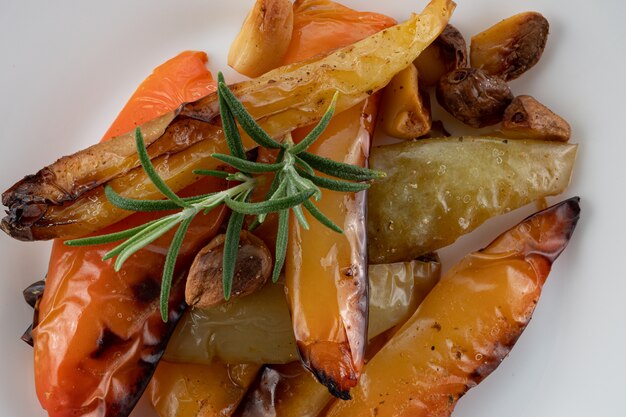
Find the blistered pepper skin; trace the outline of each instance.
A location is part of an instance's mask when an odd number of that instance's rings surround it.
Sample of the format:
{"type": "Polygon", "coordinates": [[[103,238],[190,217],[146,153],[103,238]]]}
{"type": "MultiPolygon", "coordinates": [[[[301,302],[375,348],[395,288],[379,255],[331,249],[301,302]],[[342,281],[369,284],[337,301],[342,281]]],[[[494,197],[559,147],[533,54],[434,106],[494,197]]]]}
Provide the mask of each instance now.
{"type": "Polygon", "coordinates": [[[467,256],[447,273],[426,298],[413,316],[366,366],[359,385],[353,391],[353,401],[335,401],[327,415],[331,417],[347,416],[418,417],[449,416],[460,397],[490,374],[507,355],[529,322],[552,264],[566,246],[578,221],[580,208],[576,197],[533,215],[500,236],[486,248],[467,256]]]}
{"type": "MultiPolygon", "coordinates": [[[[367,293],[368,287],[365,212],[365,193],[349,194],[324,190],[324,197],[314,204],[345,232],[341,234],[335,233],[308,216],[309,230],[303,229],[295,219],[291,219],[286,267],[286,290],[297,346],[302,362],[333,395],[348,400],[350,388],[356,385],[363,365],[367,338],[367,293]]],[[[351,31],[352,23],[361,14],[328,1],[300,1],[295,6],[293,46],[288,52],[288,59],[306,59],[317,52],[324,52],[352,43],[393,23],[389,18],[375,18],[370,14],[362,14],[378,24],[356,25],[360,30],[351,31]],[[317,34],[327,32],[322,28],[334,26],[343,36],[324,37],[317,43],[317,34]],[[319,17],[330,9],[341,10],[336,19],[319,17]],[[308,44],[318,45],[311,48],[303,48],[308,44]]],[[[350,164],[365,166],[378,107],[377,95],[335,116],[324,133],[308,150],[312,153],[350,164]]],[[[302,138],[306,131],[294,131],[294,139],[302,138]]]]}
{"type": "MultiPolygon", "coordinates": [[[[255,79],[235,84],[229,87],[271,137],[280,137],[298,127],[306,126],[319,120],[330,104],[335,93],[340,92],[337,103],[337,113],[351,108],[385,86],[395,74],[403,69],[421,53],[443,30],[454,9],[453,0],[431,0],[420,15],[414,14],[404,23],[385,29],[361,41],[333,51],[326,56],[278,68],[255,79]]],[[[115,223],[129,214],[106,203],[101,178],[70,192],[71,196],[66,204],[57,204],[58,190],[54,176],[27,176],[2,195],[2,202],[8,209],[8,214],[0,222],[0,229],[15,238],[23,240],[38,240],[79,237],[115,223]],[[96,210],[100,212],[98,220],[92,224],[83,221],[82,215],[96,210]]],[[[214,169],[217,163],[211,154],[228,152],[218,120],[218,107],[217,93],[212,93],[204,98],[180,107],[170,127],[175,129],[181,121],[192,119],[206,123],[198,134],[174,141],[177,152],[167,152],[152,159],[164,181],[176,192],[198,180],[193,169],[214,169]]],[[[130,198],[149,199],[158,198],[159,194],[139,167],[116,176],[111,171],[105,178],[116,177],[106,183],[130,198]]],[[[165,149],[158,138],[150,147],[165,149]]],[[[82,177],[71,176],[71,183],[83,183],[82,177]]],[[[256,146],[244,135],[244,147],[256,146]]],[[[89,152],[102,156],[102,148],[96,147],[89,152]]],[[[56,170],[52,165],[43,169],[47,172],[56,170]]]]}
{"type": "MultiPolygon", "coordinates": [[[[54,241],[44,294],[40,304],[40,322],[33,332],[36,388],[40,402],[51,417],[123,417],[128,415],[143,392],[164,350],[168,338],[185,307],[183,278],[195,252],[215,235],[225,216],[225,209],[219,209],[195,219],[186,236],[175,271],[169,307],[169,320],[165,324],[160,317],[159,302],[162,269],[173,230],[128,259],[120,271],[115,273],[111,260],[103,262],[102,257],[114,244],[91,247],[67,247],[60,240],[54,241]]],[[[158,77],[161,82],[143,84],[110,129],[130,129],[137,117],[153,118],[178,106],[181,98],[202,94],[213,88],[210,74],[204,66],[203,53],[185,53],[167,63],[158,77]],[[143,107],[137,102],[155,89],[162,89],[164,81],[179,94],[160,95],[162,102],[143,107]]],[[[195,195],[222,189],[227,185],[223,180],[206,179],[187,188],[183,193],[195,195]]],[[[134,214],[103,233],[139,225],[164,214],[134,214]]]]}

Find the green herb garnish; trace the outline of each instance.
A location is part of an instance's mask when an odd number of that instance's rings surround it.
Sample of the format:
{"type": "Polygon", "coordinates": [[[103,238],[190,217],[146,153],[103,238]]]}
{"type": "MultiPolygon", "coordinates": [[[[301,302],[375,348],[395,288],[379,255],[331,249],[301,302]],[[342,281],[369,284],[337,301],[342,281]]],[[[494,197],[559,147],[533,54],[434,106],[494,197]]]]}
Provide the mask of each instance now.
{"type": "Polygon", "coordinates": [[[215,176],[239,182],[236,186],[214,193],[184,198],[179,197],[156,172],[146,149],[141,130],[136,128],[135,139],[139,160],[147,176],[166,199],[162,200],[140,200],[123,197],[109,186],[105,188],[106,196],[112,204],[125,210],[140,212],[174,210],[180,211],[131,229],[111,234],[65,241],[68,246],[82,246],[124,241],[106,254],[102,260],[116,258],[114,267],[117,272],[129,257],[172,229],[177,228],[167,254],[163,272],[160,302],[161,315],[165,322],[168,318],[168,303],[175,263],[186,232],[195,216],[225,204],[232,210],[227,229],[224,247],[223,270],[224,299],[230,298],[240,234],[246,214],[257,216],[250,226],[251,230],[264,221],[268,213],[278,212],[278,228],[275,259],[272,280],[276,283],[285,260],[288,240],[289,213],[290,209],[304,229],[310,228],[302,210],[310,212],[311,216],[335,232],[343,233],[342,229],[321,212],[310,199],[318,201],[323,197],[320,188],[344,192],[358,192],[368,188],[370,184],[356,181],[367,181],[382,177],[383,173],[327,159],[307,152],[307,148],[321,135],[333,116],[338,94],[334,96],[331,104],[318,124],[300,143],[294,144],[289,133],[281,143],[273,139],[262,129],[226,85],[221,72],[218,77],[218,98],[225,139],[231,155],[215,154],[211,156],[239,170],[233,173],[211,170],[195,170],[195,174],[215,176]],[[276,162],[271,164],[248,161],[236,122],[260,146],[279,150],[276,162]],[[274,177],[265,199],[259,202],[247,201],[258,182],[255,173],[273,173],[274,177]],[[322,172],[334,178],[316,176],[315,170],[322,172]]]}

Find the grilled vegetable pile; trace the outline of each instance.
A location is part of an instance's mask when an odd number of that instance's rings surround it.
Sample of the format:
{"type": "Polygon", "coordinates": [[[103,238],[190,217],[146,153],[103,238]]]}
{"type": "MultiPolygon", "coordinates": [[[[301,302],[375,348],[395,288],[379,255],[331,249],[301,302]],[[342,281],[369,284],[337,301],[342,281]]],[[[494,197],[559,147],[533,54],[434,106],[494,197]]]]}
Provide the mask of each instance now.
{"type": "Polygon", "coordinates": [[[35,319],[23,338],[34,346],[35,380],[39,400],[50,416],[128,416],[145,390],[160,417],[225,416],[417,416],[450,415],[460,397],[494,370],[507,355],[529,321],[551,267],[569,241],[580,215],[579,198],[571,198],[537,213],[496,238],[490,245],[468,255],[442,277],[438,251],[493,217],[567,191],[574,167],[578,145],[568,143],[572,132],[567,122],[530,95],[516,95],[508,84],[538,63],[548,38],[548,22],[539,12],[515,15],[472,37],[469,51],[462,33],[448,23],[456,5],[450,0],[431,0],[422,11],[401,23],[378,13],[356,11],[329,0],[256,0],[229,50],[228,64],[251,79],[228,85],[221,72],[215,81],[207,70],[204,52],[184,52],[154,70],[134,94],[101,143],[60,159],[23,179],[1,195],[8,212],[0,226],[10,237],[27,241],[54,239],[48,278],[24,291],[28,302],[35,308],[35,319]],[[432,119],[437,105],[468,127],[451,137],[441,121],[432,119]],[[376,127],[399,143],[372,147],[376,127]],[[495,126],[489,135],[474,129],[495,126]]]}

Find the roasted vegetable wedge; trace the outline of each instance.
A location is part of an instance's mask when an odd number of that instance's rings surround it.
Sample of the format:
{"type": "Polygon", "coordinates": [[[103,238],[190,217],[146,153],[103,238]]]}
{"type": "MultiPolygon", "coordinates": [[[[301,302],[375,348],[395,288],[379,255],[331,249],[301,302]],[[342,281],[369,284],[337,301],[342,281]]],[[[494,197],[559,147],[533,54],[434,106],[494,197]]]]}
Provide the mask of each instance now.
{"type": "Polygon", "coordinates": [[[370,160],[371,167],[386,172],[387,177],[373,184],[368,196],[368,229],[370,262],[385,263],[411,259],[450,244],[460,236],[471,231],[490,217],[507,212],[543,197],[562,193],[569,183],[577,151],[577,145],[527,140],[508,140],[489,138],[454,137],[442,139],[431,139],[374,148],[370,160]]]}
{"type": "MultiPolygon", "coordinates": [[[[129,259],[118,273],[110,261],[103,263],[102,258],[112,245],[92,247],[67,247],[60,240],[54,241],[44,294],[39,304],[39,323],[33,332],[35,381],[37,393],[41,403],[51,417],[98,415],[108,417],[124,417],[128,415],[148,383],[176,322],[184,310],[184,285],[182,278],[195,253],[216,233],[224,218],[225,210],[220,209],[194,220],[188,232],[175,273],[169,308],[169,322],[163,323],[159,309],[159,296],[163,263],[173,233],[165,235],[129,259]]],[[[187,97],[196,97],[213,88],[212,78],[204,66],[205,55],[200,53],[180,54],[158,70],[137,90],[109,131],[128,130],[139,117],[150,119],[177,106],[187,97]],[[162,94],[163,84],[168,86],[169,94],[162,94]],[[152,97],[158,91],[158,101],[152,97]]],[[[187,192],[196,195],[226,187],[224,180],[212,178],[188,187],[187,192]]],[[[133,227],[159,216],[153,213],[134,215],[103,232],[133,227]]]]}
{"type": "MultiPolygon", "coordinates": [[[[233,90],[246,107],[271,135],[278,137],[299,126],[307,125],[320,119],[336,91],[341,91],[336,111],[342,111],[355,105],[385,86],[395,74],[407,66],[444,28],[454,8],[452,0],[432,0],[420,15],[414,15],[406,22],[375,34],[361,41],[337,50],[325,57],[276,69],[259,78],[234,85],[233,90]]],[[[55,176],[27,177],[3,194],[3,204],[9,208],[9,215],[2,220],[2,229],[13,237],[24,240],[78,237],[98,230],[127,216],[128,212],[116,209],[107,202],[100,184],[106,179],[117,177],[110,185],[126,197],[144,199],[158,198],[159,194],[150,184],[141,170],[137,169],[121,176],[123,169],[116,174],[108,169],[106,177],[96,179],[88,172],[92,181],[79,189],[63,189],[69,200],[64,206],[57,203],[58,192],[55,176]]],[[[212,122],[219,110],[216,93],[178,109],[179,116],[170,125],[175,133],[177,123],[192,118],[192,138],[182,134],[178,143],[190,145],[187,149],[174,153],[166,152],[153,162],[171,189],[180,190],[198,179],[192,172],[196,168],[212,169],[218,164],[210,154],[227,152],[219,125],[199,126],[196,121],[212,122]]],[[[90,149],[90,155],[102,159],[102,148],[97,146],[90,149]]],[[[71,175],[72,184],[84,184],[82,176],[71,175]]],[[[54,172],[54,165],[44,168],[44,172],[54,172]]],[[[107,164],[116,164],[109,160],[107,164]]]]}
{"type": "MultiPolygon", "coordinates": [[[[362,369],[367,338],[367,285],[367,260],[365,206],[365,192],[348,194],[334,191],[324,191],[324,198],[314,204],[334,223],[343,228],[344,234],[335,233],[319,223],[310,215],[306,214],[310,227],[307,231],[296,221],[291,222],[285,268],[285,284],[298,350],[303,362],[334,395],[347,399],[349,389],[355,385],[362,369]]],[[[374,102],[370,100],[370,104],[359,105],[335,117],[321,138],[309,149],[313,153],[354,165],[364,166],[373,127],[367,120],[372,114],[375,119],[376,109],[371,106],[374,102]]]]}
{"type": "MultiPolygon", "coordinates": [[[[184,300],[184,278],[195,253],[216,233],[226,214],[226,209],[217,209],[206,216],[200,216],[192,223],[180,252],[169,304],[169,320],[164,324],[159,308],[159,297],[163,264],[173,233],[167,234],[129,259],[121,271],[115,272],[112,261],[103,262],[102,257],[112,248],[113,244],[92,247],[66,248],[61,241],[55,242],[44,295],[40,304],[39,325],[33,330],[36,386],[39,400],[51,417],[63,417],[73,415],[87,415],[98,410],[105,410],[101,415],[121,417],[128,415],[146,387],[178,319],[186,307],[184,300]]],[[[189,191],[194,195],[219,190],[226,186],[222,180],[212,179],[190,187],[189,191]]],[[[108,232],[136,226],[146,220],[146,216],[135,215],[108,232]]]]}
{"type": "Polygon", "coordinates": [[[383,91],[382,108],[380,122],[385,133],[396,138],[407,139],[414,139],[428,133],[431,129],[432,122],[429,93],[418,78],[418,71],[413,63],[396,75],[383,91]]]}
{"type": "MultiPolygon", "coordinates": [[[[372,339],[367,347],[366,356],[370,359],[383,345],[378,339],[383,338],[382,342],[386,341],[388,333],[393,333],[394,329],[402,324],[410,317],[438,280],[440,269],[439,262],[435,258],[431,260],[419,260],[403,263],[370,266],[370,311],[369,334],[372,339]]],[[[265,415],[311,417],[317,416],[333,397],[298,361],[287,364],[265,366],[254,384],[247,393],[235,415],[240,416],[261,416],[265,415]]]]}
{"type": "Polygon", "coordinates": [[[170,363],[163,360],[159,365],[150,383],[148,390],[152,404],[160,417],[227,417],[232,415],[247,389],[254,379],[260,366],[248,364],[229,365],[216,361],[208,365],[170,363]]]}
{"type": "Polygon", "coordinates": [[[492,372],[507,355],[529,322],[552,264],[568,243],[579,217],[578,198],[573,198],[534,215],[500,236],[486,248],[467,256],[447,273],[422,303],[415,314],[367,364],[359,385],[352,391],[353,401],[336,401],[326,415],[333,417],[375,415],[381,417],[449,416],[459,398],[492,372]]]}
{"type": "MultiPolygon", "coordinates": [[[[270,283],[254,294],[210,309],[193,309],[187,312],[174,332],[164,356],[167,361],[206,364],[216,360],[231,364],[244,363],[256,363],[283,364],[299,359],[297,351],[283,285],[270,283]]],[[[368,335],[372,338],[401,323],[409,317],[417,306],[439,279],[440,265],[436,259],[370,266],[369,275],[370,311],[368,335]]]]}
{"type": "MultiPolygon", "coordinates": [[[[367,338],[367,276],[365,208],[364,194],[349,194],[327,191],[321,201],[315,203],[319,209],[344,230],[343,234],[334,233],[308,215],[309,230],[295,221],[291,221],[285,267],[285,284],[297,347],[303,363],[332,394],[344,399],[349,398],[349,389],[355,385],[362,369],[367,338]]],[[[321,138],[309,150],[314,154],[362,167],[366,162],[373,125],[377,112],[376,101],[371,99],[335,116],[321,138]]],[[[424,26],[423,33],[439,34],[443,29],[453,5],[448,2],[430,2],[419,19],[424,26]]],[[[361,33],[348,31],[359,12],[347,12],[323,25],[346,27],[346,36],[329,39],[325,44],[331,49],[358,40],[361,33]]],[[[346,64],[353,66],[342,56],[343,63],[333,64],[333,71],[346,68],[353,77],[343,78],[341,90],[343,94],[353,88],[345,84],[358,82],[366,73],[347,69],[346,64]]],[[[397,36],[399,25],[386,29],[349,47],[351,54],[379,35],[382,42],[397,36]]],[[[321,30],[315,21],[305,20],[294,22],[300,34],[309,27],[321,30]]],[[[373,57],[370,51],[360,51],[379,62],[379,70],[394,62],[396,58],[373,57]]],[[[296,37],[297,47],[302,49],[300,58],[309,58],[313,52],[307,49],[301,38],[296,37]]],[[[411,61],[399,62],[394,74],[409,65],[411,61]]],[[[294,132],[294,139],[302,139],[309,130],[294,132]]],[[[429,36],[427,42],[421,42],[420,52],[437,36],[429,36]]],[[[318,11],[321,23],[325,20],[323,8],[318,11]]],[[[379,89],[372,85],[368,95],[379,89]]],[[[379,28],[372,27],[371,34],[379,28]]]]}

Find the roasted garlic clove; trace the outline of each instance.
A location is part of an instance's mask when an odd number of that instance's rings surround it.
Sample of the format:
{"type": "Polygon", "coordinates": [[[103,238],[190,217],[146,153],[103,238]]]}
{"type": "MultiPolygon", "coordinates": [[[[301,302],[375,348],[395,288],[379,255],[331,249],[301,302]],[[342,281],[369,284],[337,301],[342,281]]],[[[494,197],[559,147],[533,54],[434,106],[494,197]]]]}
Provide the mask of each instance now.
{"type": "Polygon", "coordinates": [[[500,77],[507,81],[515,79],[532,67],[539,61],[545,47],[549,30],[549,24],[546,18],[537,12],[525,12],[513,16],[500,22],[486,30],[472,37],[470,49],[471,67],[483,69],[487,74],[500,77]]]}
{"type": "Polygon", "coordinates": [[[383,92],[381,122],[385,133],[396,138],[407,139],[416,138],[429,132],[432,124],[429,95],[418,80],[418,72],[415,65],[409,65],[406,69],[397,74],[387,86],[383,92]]]}
{"type": "MultiPolygon", "coordinates": [[[[223,265],[223,254],[225,235],[221,234],[217,236],[197,254],[190,269],[186,284],[185,297],[187,304],[194,307],[207,308],[225,303],[222,277],[223,265]]],[[[249,232],[241,231],[240,240],[232,286],[232,298],[244,296],[255,292],[265,284],[271,273],[272,267],[272,255],[263,241],[249,232]]]]}
{"type": "Polygon", "coordinates": [[[473,68],[461,68],[447,74],[439,80],[436,91],[436,97],[441,106],[460,121],[474,128],[479,128],[495,124],[501,121],[504,111],[513,99],[513,95],[507,83],[498,77],[491,76],[481,70],[473,68]]]}
{"type": "Polygon", "coordinates": [[[542,140],[555,140],[567,142],[570,138],[571,134],[571,128],[567,121],[556,114],[532,97],[527,95],[521,95],[514,99],[505,111],[502,123],[501,133],[506,137],[511,138],[522,138],[542,140]]]}
{"type": "Polygon", "coordinates": [[[455,69],[469,66],[468,65],[467,46],[462,34],[453,26],[448,24],[444,30],[435,41],[422,52],[414,62],[420,75],[420,80],[427,86],[432,86],[436,84],[443,75],[455,69]]]}
{"type": "Polygon", "coordinates": [[[279,66],[282,62],[290,42],[293,29],[293,7],[290,0],[257,0],[244,22],[238,34],[231,45],[228,56],[228,65],[240,73],[250,77],[257,77],[279,66]]]}

